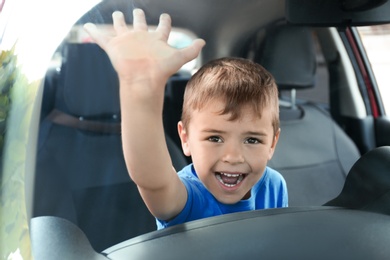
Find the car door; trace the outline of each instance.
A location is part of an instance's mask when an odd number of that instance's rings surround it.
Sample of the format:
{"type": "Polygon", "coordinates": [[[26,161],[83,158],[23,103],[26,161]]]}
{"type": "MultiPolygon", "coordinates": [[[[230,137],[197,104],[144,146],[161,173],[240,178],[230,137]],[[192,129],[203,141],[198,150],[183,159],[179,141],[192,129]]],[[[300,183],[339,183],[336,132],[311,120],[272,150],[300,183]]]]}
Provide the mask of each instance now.
{"type": "Polygon", "coordinates": [[[385,24],[383,25],[375,25],[356,28],[361,40],[359,46],[363,55],[366,66],[372,70],[368,75],[372,78],[374,89],[376,92],[378,107],[381,108],[380,112],[375,121],[375,126],[376,142],[377,146],[390,145],[390,121],[389,117],[390,109],[390,79],[388,72],[390,69],[390,51],[388,47],[390,46],[390,26],[385,24]]]}
{"type": "Polygon", "coordinates": [[[337,114],[337,112],[333,111],[341,124],[345,127],[346,132],[350,134],[357,143],[362,153],[364,153],[375,147],[390,145],[390,135],[389,137],[390,123],[388,113],[390,101],[390,95],[388,85],[390,79],[385,71],[389,64],[386,57],[390,57],[387,43],[388,41],[388,32],[382,28],[388,28],[384,25],[378,25],[366,27],[351,27],[341,31],[340,34],[345,45],[354,69],[359,87],[360,93],[364,101],[365,107],[367,112],[367,116],[362,118],[348,119],[337,114]]]}

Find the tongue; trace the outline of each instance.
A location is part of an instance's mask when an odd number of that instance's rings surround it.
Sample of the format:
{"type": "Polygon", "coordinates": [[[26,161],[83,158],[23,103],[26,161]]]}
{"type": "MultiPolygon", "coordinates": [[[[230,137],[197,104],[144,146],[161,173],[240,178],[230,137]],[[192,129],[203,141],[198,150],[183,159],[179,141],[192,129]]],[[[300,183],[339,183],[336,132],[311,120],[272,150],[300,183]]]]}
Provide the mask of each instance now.
{"type": "Polygon", "coordinates": [[[222,179],[224,183],[229,184],[236,184],[238,180],[239,177],[228,177],[224,175],[221,174],[221,179],[222,179]]]}

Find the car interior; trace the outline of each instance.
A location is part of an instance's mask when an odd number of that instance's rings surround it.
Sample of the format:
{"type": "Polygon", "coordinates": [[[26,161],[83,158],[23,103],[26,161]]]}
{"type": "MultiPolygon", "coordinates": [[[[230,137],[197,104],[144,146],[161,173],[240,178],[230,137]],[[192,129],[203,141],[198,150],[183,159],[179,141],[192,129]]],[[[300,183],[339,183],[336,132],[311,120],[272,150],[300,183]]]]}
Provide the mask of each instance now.
{"type": "MultiPolygon", "coordinates": [[[[281,103],[280,115],[282,134],[275,154],[269,165],[282,173],[289,186],[289,206],[321,205],[338,194],[352,165],[360,156],[356,146],[351,139],[330,116],[327,110],[314,102],[308,101],[295,102],[293,96],[287,104],[281,103]],[[319,133],[327,138],[319,138],[319,133]],[[305,158],[304,162],[299,158],[305,158]]],[[[265,37],[256,60],[273,74],[280,90],[293,92],[315,87],[316,75],[316,60],[313,39],[310,28],[281,25],[272,28],[265,37]]]]}
{"type": "Polygon", "coordinates": [[[237,0],[160,1],[150,0],[106,0],[93,7],[78,20],[52,56],[60,62],[48,68],[42,84],[43,92],[39,113],[31,229],[31,239],[35,259],[42,259],[152,259],[257,258],[261,255],[267,258],[298,256],[304,258],[315,257],[319,259],[343,258],[378,259],[390,254],[388,233],[390,229],[390,181],[388,171],[390,167],[390,119],[386,114],[366,57],[359,47],[355,25],[390,23],[390,2],[385,0],[366,1],[338,0],[321,1],[303,0],[253,0],[244,2],[237,0]],[[268,165],[281,173],[286,180],[289,196],[289,208],[232,214],[196,221],[157,231],[155,220],[148,210],[128,174],[122,152],[118,77],[105,52],[94,43],[77,37],[84,34],[80,26],[88,22],[103,26],[112,26],[111,13],[117,9],[124,13],[127,23],[132,24],[132,9],[136,7],[145,10],[148,24],[154,26],[158,24],[158,16],[164,12],[171,14],[174,30],[187,30],[208,42],[193,68],[180,70],[169,79],[166,85],[163,114],[166,142],[175,169],[179,170],[192,161],[183,155],[177,130],[186,84],[196,69],[209,60],[226,56],[244,57],[260,64],[273,74],[278,86],[281,135],[274,155],[268,165]],[[230,246],[232,233],[235,241],[245,242],[230,246]]]}

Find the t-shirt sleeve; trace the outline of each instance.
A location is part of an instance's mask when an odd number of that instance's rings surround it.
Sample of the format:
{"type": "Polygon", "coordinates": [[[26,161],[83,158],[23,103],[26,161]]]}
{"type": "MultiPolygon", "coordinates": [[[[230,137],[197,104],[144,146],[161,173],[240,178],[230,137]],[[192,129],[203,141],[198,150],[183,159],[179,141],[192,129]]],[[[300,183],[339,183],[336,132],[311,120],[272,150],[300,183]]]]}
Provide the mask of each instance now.
{"type": "Polygon", "coordinates": [[[284,207],[288,207],[288,194],[286,182],[281,174],[275,170],[271,168],[267,167],[263,177],[259,183],[256,189],[258,189],[256,192],[256,209],[277,208],[284,207]]]}
{"type": "Polygon", "coordinates": [[[179,176],[187,190],[187,200],[185,205],[183,209],[177,216],[172,219],[168,221],[161,220],[157,219],[157,225],[158,229],[160,229],[179,224],[199,219],[207,218],[208,217],[222,214],[220,209],[217,204],[216,201],[199,180],[194,177],[190,175],[179,176]]]}
{"type": "Polygon", "coordinates": [[[186,188],[187,192],[187,200],[185,205],[183,209],[177,216],[170,220],[166,221],[164,220],[156,219],[157,227],[158,229],[162,229],[171,226],[179,224],[186,222],[190,214],[191,208],[193,204],[193,197],[194,199],[193,192],[194,192],[192,187],[190,183],[182,179],[182,181],[186,188]]]}
{"type": "Polygon", "coordinates": [[[267,170],[269,170],[271,178],[270,182],[273,187],[272,190],[274,191],[276,200],[276,207],[288,207],[288,194],[287,185],[285,180],[281,174],[275,170],[274,170],[270,168],[267,170]]]}
{"type": "Polygon", "coordinates": [[[288,194],[287,185],[284,178],[280,175],[281,179],[280,180],[279,197],[277,205],[277,207],[288,207],[288,194]]]}

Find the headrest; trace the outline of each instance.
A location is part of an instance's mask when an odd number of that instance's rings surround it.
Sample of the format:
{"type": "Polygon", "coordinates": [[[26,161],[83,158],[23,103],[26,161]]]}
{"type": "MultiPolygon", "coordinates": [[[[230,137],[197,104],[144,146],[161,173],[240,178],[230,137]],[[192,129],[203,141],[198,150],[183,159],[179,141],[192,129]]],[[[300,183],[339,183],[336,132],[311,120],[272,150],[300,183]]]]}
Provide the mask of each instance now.
{"type": "Polygon", "coordinates": [[[56,102],[60,103],[58,108],[73,115],[89,117],[105,115],[119,115],[120,111],[119,96],[119,83],[117,75],[106,53],[100,47],[95,44],[88,43],[84,44],[68,43],[65,47],[63,53],[63,60],[61,68],[61,73],[58,92],[57,93],[56,102]]]}
{"type": "Polygon", "coordinates": [[[336,206],[371,211],[390,215],[390,146],[383,146],[372,150],[363,155],[352,167],[347,177],[342,191],[339,196],[325,204],[327,206],[336,206]]]}
{"type": "Polygon", "coordinates": [[[273,26],[266,34],[265,39],[256,55],[255,61],[259,63],[267,69],[274,77],[279,89],[283,90],[296,89],[301,89],[314,87],[315,82],[316,60],[314,44],[309,28],[305,27],[300,27],[283,24],[283,25],[273,26]]]}

